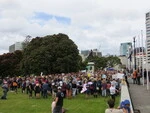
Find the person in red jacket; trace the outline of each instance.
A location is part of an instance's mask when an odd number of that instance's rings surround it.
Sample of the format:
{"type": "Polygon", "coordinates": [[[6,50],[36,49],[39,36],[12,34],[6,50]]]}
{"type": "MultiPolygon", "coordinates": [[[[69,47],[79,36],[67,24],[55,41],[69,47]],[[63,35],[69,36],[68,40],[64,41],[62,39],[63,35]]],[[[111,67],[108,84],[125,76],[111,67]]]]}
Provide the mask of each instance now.
{"type": "Polygon", "coordinates": [[[133,73],[133,78],[132,76],[133,80],[133,84],[137,84],[137,71],[136,69],[133,73]]]}

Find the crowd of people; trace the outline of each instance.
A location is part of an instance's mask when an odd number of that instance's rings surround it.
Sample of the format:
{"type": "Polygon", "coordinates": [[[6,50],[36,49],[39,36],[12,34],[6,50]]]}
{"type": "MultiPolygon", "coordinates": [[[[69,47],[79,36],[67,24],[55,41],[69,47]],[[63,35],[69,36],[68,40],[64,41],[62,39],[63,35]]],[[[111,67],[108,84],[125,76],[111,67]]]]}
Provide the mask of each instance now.
{"type": "MultiPolygon", "coordinates": [[[[2,87],[4,91],[4,95],[0,98],[5,99],[6,99],[8,90],[13,91],[18,94],[18,88],[20,88],[22,93],[25,93],[29,95],[29,99],[34,97],[39,98],[44,98],[44,99],[48,98],[49,94],[50,94],[53,99],[55,99],[56,104],[53,104],[54,108],[54,113],[58,110],[62,109],[63,103],[63,99],[61,98],[65,98],[69,99],[74,98],[80,93],[81,93],[85,94],[85,98],[90,98],[88,97],[93,96],[93,98],[97,98],[99,96],[104,96],[102,97],[110,96],[115,103],[115,99],[116,95],[119,95],[121,88],[120,90],[121,83],[121,79],[117,78],[113,78],[113,74],[119,73],[116,71],[107,71],[101,70],[94,73],[95,74],[83,72],[62,74],[56,74],[35,76],[19,77],[8,77],[4,79],[3,80],[3,85],[2,87]]],[[[118,72],[120,73],[122,73],[122,72],[118,72]]]]}
{"type": "Polygon", "coordinates": [[[8,77],[3,80],[3,83],[7,84],[10,91],[15,91],[17,94],[18,90],[16,89],[21,88],[22,93],[26,93],[30,95],[28,96],[31,97],[38,95],[36,94],[40,94],[42,98],[47,98],[49,93],[51,93],[53,98],[54,97],[56,96],[57,88],[60,87],[66,98],[70,98],[74,97],[79,93],[85,93],[87,98],[89,95],[93,95],[93,97],[97,98],[98,95],[107,96],[110,94],[110,87],[114,85],[117,90],[115,91],[119,91],[120,85],[120,79],[114,79],[113,80],[112,75],[118,72],[116,71],[99,71],[93,74],[90,73],[90,74],[80,72],[78,73],[59,74],[58,74],[42,76],[37,76],[19,77],[14,77],[10,78],[8,77]],[[34,96],[33,94],[34,92],[34,96]]]}
{"type": "Polygon", "coordinates": [[[141,85],[141,80],[140,80],[142,77],[145,77],[143,78],[144,79],[144,83],[146,83],[147,82],[147,79],[148,79],[148,81],[150,81],[150,76],[149,76],[149,72],[148,72],[148,76],[147,76],[147,72],[145,68],[142,72],[142,69],[138,69],[133,71],[133,73],[132,73],[133,84],[138,84],[138,85],[141,85]],[[148,78],[147,78],[148,77],[148,78]]]}

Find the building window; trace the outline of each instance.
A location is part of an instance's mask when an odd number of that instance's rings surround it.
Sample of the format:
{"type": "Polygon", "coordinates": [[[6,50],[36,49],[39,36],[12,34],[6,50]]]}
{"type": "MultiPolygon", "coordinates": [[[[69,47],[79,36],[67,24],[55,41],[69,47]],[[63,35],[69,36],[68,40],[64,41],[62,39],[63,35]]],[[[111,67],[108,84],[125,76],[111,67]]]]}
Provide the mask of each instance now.
{"type": "Polygon", "coordinates": [[[147,13],[146,16],[146,18],[149,17],[149,13],[147,13]]]}

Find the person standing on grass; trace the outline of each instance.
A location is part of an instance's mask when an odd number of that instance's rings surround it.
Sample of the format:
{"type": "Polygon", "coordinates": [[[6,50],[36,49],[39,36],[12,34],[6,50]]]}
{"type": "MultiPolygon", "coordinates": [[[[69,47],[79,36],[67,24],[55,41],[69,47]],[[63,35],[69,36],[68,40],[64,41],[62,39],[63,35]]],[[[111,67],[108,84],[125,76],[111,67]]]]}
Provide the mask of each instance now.
{"type": "Polygon", "coordinates": [[[33,88],[33,86],[31,82],[29,85],[29,98],[32,98],[33,88]]]}
{"type": "Polygon", "coordinates": [[[35,95],[36,98],[40,98],[41,87],[40,87],[39,83],[36,83],[36,86],[34,87],[35,95]]]}
{"type": "Polygon", "coordinates": [[[21,85],[22,93],[25,93],[26,85],[26,84],[25,80],[23,80],[21,85]]]}
{"type": "MultiPolygon", "coordinates": [[[[87,80],[86,82],[85,80],[86,88],[86,92],[85,90],[86,96],[86,98],[89,98],[90,94],[90,85],[87,80]]],[[[83,87],[84,87],[84,86],[83,85],[83,87]]]]}
{"type": "Polygon", "coordinates": [[[72,84],[72,96],[75,97],[76,96],[77,86],[76,81],[73,81],[72,84]]]}
{"type": "Polygon", "coordinates": [[[64,94],[64,99],[66,96],[66,84],[67,83],[63,82],[62,87],[62,91],[64,94]]]}
{"type": "Polygon", "coordinates": [[[93,85],[93,94],[94,98],[97,98],[98,96],[99,87],[97,82],[96,78],[94,78],[93,85]]]}
{"type": "Polygon", "coordinates": [[[103,97],[106,97],[106,93],[107,85],[105,78],[104,80],[103,78],[101,86],[102,94],[103,97]]]}
{"type": "Polygon", "coordinates": [[[61,87],[58,87],[58,91],[56,95],[55,103],[53,111],[53,113],[62,113],[63,101],[64,95],[62,91],[61,92],[61,87]]]}
{"type": "Polygon", "coordinates": [[[114,84],[111,84],[110,91],[110,95],[111,97],[114,101],[115,103],[115,99],[117,90],[114,84]]]}
{"type": "Polygon", "coordinates": [[[72,83],[70,79],[68,79],[66,86],[66,97],[69,99],[71,99],[72,95],[72,83]]]}
{"type": "Polygon", "coordinates": [[[106,95],[109,96],[110,96],[110,90],[111,84],[109,80],[108,79],[107,84],[106,95]]]}
{"type": "Polygon", "coordinates": [[[13,89],[15,92],[16,94],[17,92],[18,84],[16,80],[16,78],[13,82],[13,89]]]}
{"type": "Polygon", "coordinates": [[[48,93],[47,95],[48,87],[49,87],[47,82],[44,82],[42,86],[43,93],[42,97],[43,95],[43,98],[48,98],[48,93]]]}
{"type": "Polygon", "coordinates": [[[1,99],[7,99],[6,96],[7,98],[8,86],[7,81],[4,81],[3,86],[2,84],[3,93],[3,97],[2,95],[1,99]]]}

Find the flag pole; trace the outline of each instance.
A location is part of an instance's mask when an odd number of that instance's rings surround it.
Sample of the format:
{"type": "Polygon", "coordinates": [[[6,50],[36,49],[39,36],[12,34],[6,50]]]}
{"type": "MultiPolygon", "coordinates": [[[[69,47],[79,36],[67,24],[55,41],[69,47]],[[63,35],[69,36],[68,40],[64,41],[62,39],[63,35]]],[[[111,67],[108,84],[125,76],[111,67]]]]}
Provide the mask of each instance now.
{"type": "Polygon", "coordinates": [[[141,40],[142,52],[142,73],[143,83],[143,87],[144,85],[144,81],[145,83],[144,76],[144,53],[143,40],[143,30],[141,30],[141,40]]]}
{"type": "Polygon", "coordinates": [[[135,61],[136,67],[136,71],[138,69],[137,58],[138,58],[137,54],[138,56],[137,51],[138,53],[138,43],[137,39],[138,41],[138,37],[135,42],[135,49],[136,47],[135,52],[136,50],[135,55],[136,63],[135,61]]]}
{"type": "Polygon", "coordinates": [[[147,90],[149,90],[149,82],[148,69],[148,58],[147,51],[148,53],[147,48],[147,37],[146,39],[146,69],[147,75],[146,73],[147,77],[146,76],[147,80],[147,90]]]}
{"type": "Polygon", "coordinates": [[[139,64],[138,62],[139,70],[140,74],[141,72],[141,56],[140,51],[141,53],[140,48],[140,36],[138,34],[138,60],[139,64]]]}
{"type": "Polygon", "coordinates": [[[135,38],[137,37],[133,37],[134,47],[133,52],[134,50],[134,72],[136,69],[136,55],[135,42],[135,38]]]}

